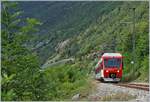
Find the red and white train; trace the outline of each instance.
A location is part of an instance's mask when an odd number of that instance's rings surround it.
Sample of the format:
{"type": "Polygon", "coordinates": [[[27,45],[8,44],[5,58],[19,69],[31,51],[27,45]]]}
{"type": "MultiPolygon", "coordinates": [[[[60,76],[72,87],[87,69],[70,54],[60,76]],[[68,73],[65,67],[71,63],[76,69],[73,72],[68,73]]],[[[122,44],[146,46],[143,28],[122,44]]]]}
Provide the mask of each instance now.
{"type": "Polygon", "coordinates": [[[114,82],[118,82],[120,81],[122,77],[123,63],[123,56],[119,53],[104,53],[98,62],[95,68],[95,78],[98,80],[107,81],[114,82]]]}

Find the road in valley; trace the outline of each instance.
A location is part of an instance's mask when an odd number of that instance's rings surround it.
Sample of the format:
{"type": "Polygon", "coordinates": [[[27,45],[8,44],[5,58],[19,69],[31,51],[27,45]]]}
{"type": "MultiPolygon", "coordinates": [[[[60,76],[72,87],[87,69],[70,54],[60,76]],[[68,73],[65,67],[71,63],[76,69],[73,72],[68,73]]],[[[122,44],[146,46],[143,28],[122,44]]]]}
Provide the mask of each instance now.
{"type": "Polygon", "coordinates": [[[46,63],[43,65],[42,65],[41,69],[43,69],[51,67],[57,65],[66,63],[70,61],[72,61],[73,63],[74,59],[75,58],[69,58],[67,59],[63,59],[59,61],[51,63],[46,63]]]}

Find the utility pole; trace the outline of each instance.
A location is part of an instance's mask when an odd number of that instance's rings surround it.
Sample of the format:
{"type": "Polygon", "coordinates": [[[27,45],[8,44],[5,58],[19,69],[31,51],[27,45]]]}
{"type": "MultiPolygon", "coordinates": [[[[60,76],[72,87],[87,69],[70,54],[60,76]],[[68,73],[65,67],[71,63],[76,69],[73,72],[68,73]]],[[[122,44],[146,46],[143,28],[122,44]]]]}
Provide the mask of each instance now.
{"type": "Polygon", "coordinates": [[[133,22],[132,37],[132,59],[131,64],[133,64],[133,69],[135,69],[135,56],[136,58],[135,53],[135,8],[131,8],[133,11],[133,18],[132,16],[133,20],[132,18],[133,22]]]}
{"type": "Polygon", "coordinates": [[[115,54],[116,50],[116,35],[114,35],[113,38],[113,51],[115,54]]]}
{"type": "MultiPolygon", "coordinates": [[[[116,51],[116,35],[115,33],[112,37],[112,43],[110,47],[110,49],[114,54],[116,51]]],[[[110,15],[110,20],[113,14],[112,12],[110,15]]],[[[112,10],[113,10],[113,9],[112,8],[112,10]]],[[[116,24],[116,26],[117,26],[117,25],[116,24]]]]}

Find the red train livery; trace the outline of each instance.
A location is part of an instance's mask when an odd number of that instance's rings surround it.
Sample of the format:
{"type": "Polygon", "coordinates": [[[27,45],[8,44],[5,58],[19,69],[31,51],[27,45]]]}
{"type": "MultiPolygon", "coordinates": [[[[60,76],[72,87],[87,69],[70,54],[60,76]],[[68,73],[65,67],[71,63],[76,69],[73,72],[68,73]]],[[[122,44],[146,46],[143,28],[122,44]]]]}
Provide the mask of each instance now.
{"type": "Polygon", "coordinates": [[[123,63],[123,56],[119,53],[104,53],[98,62],[95,68],[95,77],[96,79],[105,81],[118,82],[120,81],[122,77],[123,63]]]}

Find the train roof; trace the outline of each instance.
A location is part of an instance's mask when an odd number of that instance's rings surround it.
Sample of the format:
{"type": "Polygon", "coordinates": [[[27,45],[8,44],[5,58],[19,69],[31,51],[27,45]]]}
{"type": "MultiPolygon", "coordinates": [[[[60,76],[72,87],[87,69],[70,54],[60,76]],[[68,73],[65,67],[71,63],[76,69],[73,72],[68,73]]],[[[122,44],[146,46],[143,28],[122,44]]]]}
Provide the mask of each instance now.
{"type": "Polygon", "coordinates": [[[117,57],[121,57],[123,56],[119,53],[105,53],[101,56],[104,57],[114,57],[112,56],[117,57]]]}

